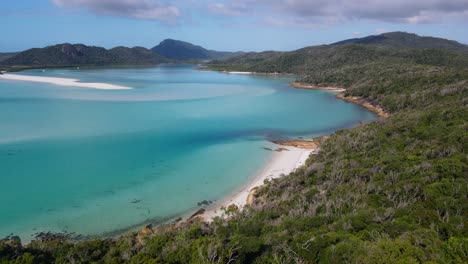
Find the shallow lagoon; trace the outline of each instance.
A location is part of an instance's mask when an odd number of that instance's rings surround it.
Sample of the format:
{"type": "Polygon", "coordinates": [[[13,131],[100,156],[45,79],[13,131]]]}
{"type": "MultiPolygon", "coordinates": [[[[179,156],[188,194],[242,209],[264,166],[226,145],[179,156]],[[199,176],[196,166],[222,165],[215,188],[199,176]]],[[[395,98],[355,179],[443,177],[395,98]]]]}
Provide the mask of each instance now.
{"type": "Polygon", "coordinates": [[[266,140],[271,137],[302,137],[323,135],[339,129],[353,126],[362,121],[372,121],[376,116],[359,106],[335,99],[333,92],[294,89],[287,84],[294,79],[282,77],[238,75],[196,70],[189,65],[164,65],[154,68],[96,68],[37,70],[24,71],[19,74],[80,79],[84,82],[101,82],[133,87],[132,90],[101,90],[67,87],[32,82],[0,81],[0,237],[14,233],[27,240],[39,231],[65,231],[88,235],[96,235],[125,229],[150,221],[161,221],[196,209],[200,200],[217,200],[239,188],[262,167],[272,154],[262,148],[272,145],[266,140]]]}

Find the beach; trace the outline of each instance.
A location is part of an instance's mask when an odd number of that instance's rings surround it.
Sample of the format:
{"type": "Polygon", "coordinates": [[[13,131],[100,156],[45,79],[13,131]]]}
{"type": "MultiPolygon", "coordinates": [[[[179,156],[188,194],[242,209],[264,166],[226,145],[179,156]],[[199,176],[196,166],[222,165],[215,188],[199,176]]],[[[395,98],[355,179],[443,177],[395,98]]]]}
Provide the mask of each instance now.
{"type": "MultiPolygon", "coordinates": [[[[252,190],[264,184],[265,180],[270,180],[287,175],[304,165],[310,154],[315,154],[319,148],[305,149],[287,146],[289,147],[282,146],[276,150],[272,157],[260,171],[240,189],[217,202],[207,207],[203,213],[199,209],[199,213],[195,216],[201,217],[206,221],[211,222],[216,217],[221,217],[223,213],[222,207],[226,208],[231,205],[236,205],[240,210],[248,203],[249,195],[252,190]]],[[[193,215],[189,219],[194,217],[193,215]]]]}
{"type": "Polygon", "coordinates": [[[254,74],[253,72],[249,72],[235,71],[223,71],[223,73],[232,74],[242,74],[247,75],[254,74]]]}
{"type": "Polygon", "coordinates": [[[303,89],[321,90],[330,91],[344,92],[346,90],[345,88],[328,86],[313,85],[305,83],[297,82],[291,82],[290,85],[296,88],[303,89]]]}
{"type": "Polygon", "coordinates": [[[26,75],[10,74],[4,73],[0,75],[0,79],[10,80],[17,81],[22,81],[33,82],[46,83],[63,86],[70,86],[75,87],[96,89],[109,90],[126,90],[133,89],[129,87],[103,83],[92,83],[80,82],[76,79],[64,78],[51,77],[31,76],[26,75]]]}

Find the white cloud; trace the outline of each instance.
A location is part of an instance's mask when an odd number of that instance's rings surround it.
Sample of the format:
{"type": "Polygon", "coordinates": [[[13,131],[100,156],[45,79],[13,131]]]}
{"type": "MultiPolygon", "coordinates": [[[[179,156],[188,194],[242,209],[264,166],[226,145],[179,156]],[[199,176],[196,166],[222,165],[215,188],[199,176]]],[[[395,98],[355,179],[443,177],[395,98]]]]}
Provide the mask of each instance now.
{"type": "MultiPolygon", "coordinates": [[[[468,0],[357,0],[246,0],[242,1],[233,1],[236,3],[242,2],[248,11],[257,10],[256,15],[263,16],[264,19],[271,21],[271,17],[275,17],[275,23],[270,24],[288,25],[286,24],[296,25],[301,22],[305,24],[325,24],[355,20],[370,20],[394,23],[418,24],[421,23],[434,23],[439,22],[445,19],[466,19],[468,12],[468,0]]],[[[234,10],[228,5],[229,1],[216,1],[211,3],[211,7],[218,7],[217,10],[234,10]]],[[[238,12],[230,12],[224,11],[223,15],[238,15],[238,12]]]]}
{"type": "Polygon", "coordinates": [[[98,14],[125,16],[138,19],[154,20],[158,20],[163,22],[172,24],[176,22],[177,18],[180,17],[181,13],[178,7],[172,5],[164,4],[159,1],[153,0],[52,0],[53,3],[60,7],[83,8],[98,14]]]}
{"type": "Polygon", "coordinates": [[[246,4],[241,1],[232,1],[229,3],[223,3],[219,2],[208,4],[208,7],[211,12],[216,14],[230,16],[241,16],[249,14],[253,10],[246,4]]]}
{"type": "Polygon", "coordinates": [[[409,24],[432,23],[448,20],[468,19],[468,0],[336,0],[193,0],[50,0],[58,6],[63,7],[84,8],[98,14],[125,16],[140,19],[158,20],[166,23],[173,24],[179,21],[185,21],[181,14],[183,9],[186,17],[193,17],[209,15],[233,17],[241,16],[252,20],[248,23],[262,23],[282,27],[315,27],[319,25],[342,23],[357,20],[368,20],[395,23],[409,24]]]}

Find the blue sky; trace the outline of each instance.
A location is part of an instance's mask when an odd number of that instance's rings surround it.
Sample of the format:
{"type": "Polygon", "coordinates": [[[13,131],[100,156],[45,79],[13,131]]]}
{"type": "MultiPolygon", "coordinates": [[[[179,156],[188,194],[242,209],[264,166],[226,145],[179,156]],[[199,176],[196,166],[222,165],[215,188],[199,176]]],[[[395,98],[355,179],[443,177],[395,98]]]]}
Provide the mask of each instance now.
{"type": "Polygon", "coordinates": [[[349,38],[358,37],[392,31],[403,31],[452,39],[464,43],[468,43],[468,0],[313,0],[184,0],[165,1],[161,0],[17,0],[15,1],[2,1],[0,12],[0,23],[2,27],[2,37],[0,43],[0,51],[16,51],[66,42],[100,46],[108,48],[121,45],[128,46],[142,46],[150,48],[166,38],[185,40],[211,49],[233,51],[291,50],[311,45],[325,44],[349,38]]]}

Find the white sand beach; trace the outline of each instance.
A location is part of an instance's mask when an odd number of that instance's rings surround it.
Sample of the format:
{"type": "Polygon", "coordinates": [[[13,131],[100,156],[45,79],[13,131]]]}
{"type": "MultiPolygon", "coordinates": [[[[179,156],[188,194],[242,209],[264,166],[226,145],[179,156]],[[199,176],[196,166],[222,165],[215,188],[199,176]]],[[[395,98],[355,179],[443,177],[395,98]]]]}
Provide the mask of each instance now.
{"type": "Polygon", "coordinates": [[[223,212],[220,207],[227,207],[232,204],[236,205],[240,209],[246,205],[249,194],[253,188],[263,185],[265,180],[269,180],[281,177],[290,173],[302,166],[310,155],[316,153],[319,149],[304,149],[293,147],[282,147],[287,150],[279,152],[275,152],[273,156],[263,169],[244,186],[241,189],[208,207],[205,212],[199,215],[204,218],[204,220],[209,222],[213,220],[214,217],[218,216],[222,216],[223,212]]]}
{"type": "Polygon", "coordinates": [[[223,73],[232,74],[241,74],[248,75],[253,74],[253,72],[249,72],[235,71],[223,71],[223,73]]]}
{"type": "Polygon", "coordinates": [[[63,86],[70,86],[83,88],[87,88],[109,90],[127,90],[133,88],[128,87],[110,84],[104,83],[92,83],[80,82],[76,79],[62,78],[51,77],[31,76],[26,75],[10,74],[5,73],[0,75],[0,79],[10,80],[17,81],[24,81],[33,82],[48,83],[63,86]]]}

